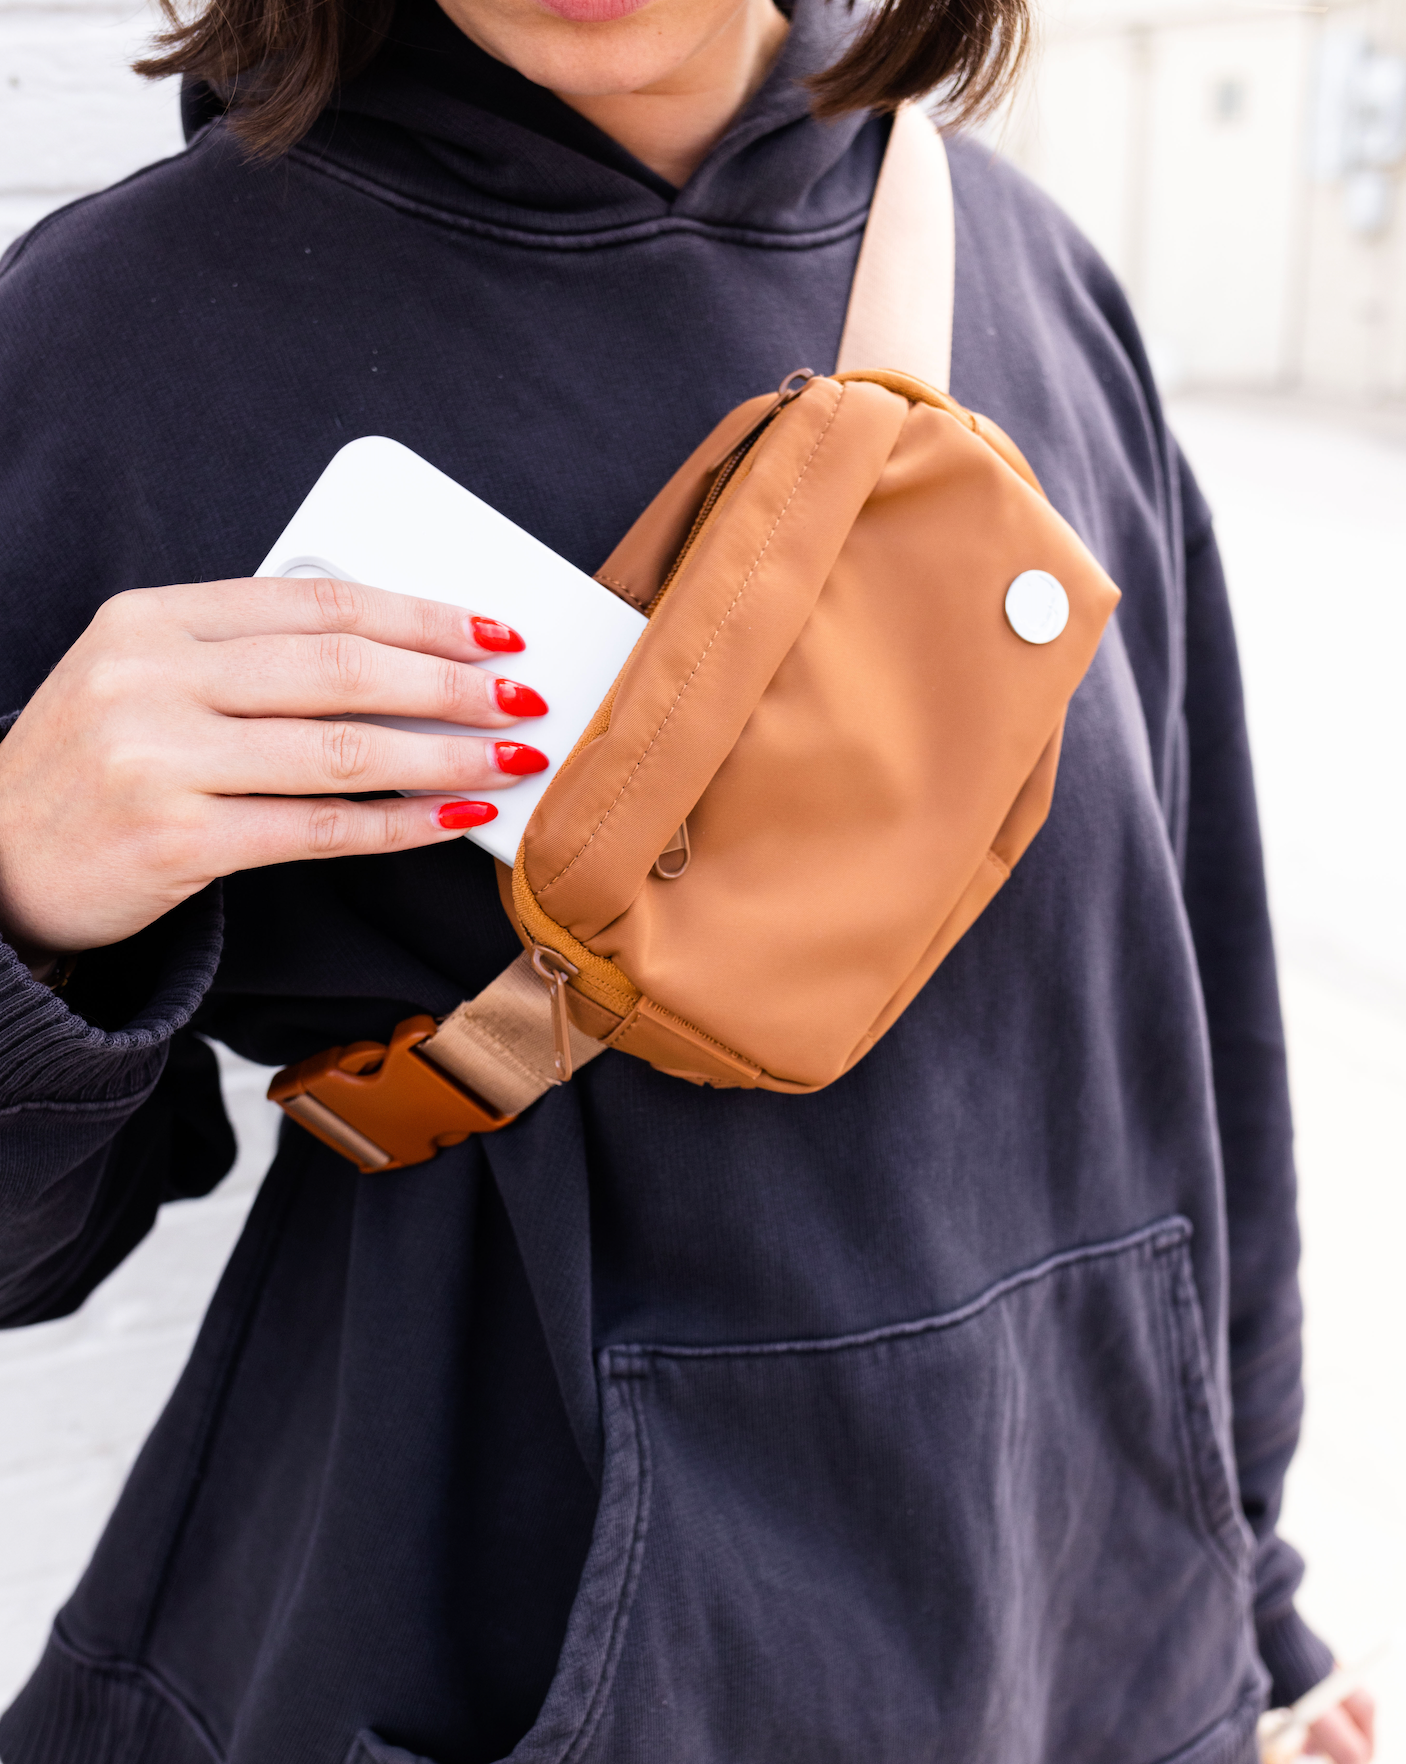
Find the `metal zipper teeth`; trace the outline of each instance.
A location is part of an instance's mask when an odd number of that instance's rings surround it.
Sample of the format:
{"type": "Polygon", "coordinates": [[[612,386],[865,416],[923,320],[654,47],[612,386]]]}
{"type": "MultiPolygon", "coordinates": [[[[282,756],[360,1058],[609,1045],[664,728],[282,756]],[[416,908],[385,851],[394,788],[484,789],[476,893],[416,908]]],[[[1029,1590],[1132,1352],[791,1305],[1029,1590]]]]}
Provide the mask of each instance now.
{"type": "Polygon", "coordinates": [[[734,476],[739,465],[763,432],[765,425],[744,439],[722,465],[682,546],[659,589],[645,609],[645,617],[652,618],[680,572],[720,499],[734,476]]]}
{"type": "Polygon", "coordinates": [[[645,609],[645,617],[652,618],[680,572],[722,497],[733,480],[740,465],[782,411],[804,388],[786,395],[780,395],[776,403],[741,440],[724,460],[684,542],[659,589],[645,609]]]}

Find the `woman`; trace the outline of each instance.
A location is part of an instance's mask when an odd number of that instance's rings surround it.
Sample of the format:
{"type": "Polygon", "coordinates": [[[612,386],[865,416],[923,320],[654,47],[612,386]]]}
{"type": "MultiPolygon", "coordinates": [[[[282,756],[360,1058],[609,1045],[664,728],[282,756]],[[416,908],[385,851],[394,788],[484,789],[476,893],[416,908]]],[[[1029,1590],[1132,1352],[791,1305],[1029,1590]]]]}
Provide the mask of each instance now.
{"type": "MultiPolygon", "coordinates": [[[[1331,1664],[1292,1606],[1301,1564],[1273,1530],[1299,1410],[1297,1251],[1283,1053],[1233,639],[1207,511],[1166,431],[1125,300],[1090,250],[1039,195],[960,136],[951,142],[958,250],[953,393],[1003,424],[1126,597],[1070,713],[1053,812],[1011,883],[870,1056],[812,1097],[700,1090],[608,1053],[505,1130],[392,1176],[363,1177],[291,1124],[178,1387],[32,1680],[0,1725],[6,1764],[592,1760],[1248,1764],[1259,1708],[1302,1694],[1331,1664]]],[[[190,150],[43,222],[9,254],[1,281],[5,590],[0,808],[5,1050],[0,1308],[15,1326],[70,1311],[145,1233],[164,1200],[207,1192],[231,1159],[207,1035],[277,1065],[456,1005],[516,955],[487,856],[458,837],[534,764],[531,698],[465,664],[516,652],[484,580],[479,619],[346,586],[243,580],[338,446],[364,432],[394,436],[589,570],[721,414],[802,364],[829,368],[893,103],[943,83],[959,116],[997,91],[1023,35],[1018,0],[945,10],[897,0],[858,33],[822,0],[489,0],[399,0],[393,14],[237,0],[174,30],[148,71],[185,73],[190,150]],[[488,733],[449,742],[336,721],[349,710],[450,717],[488,733]]],[[[1370,1708],[1361,1698],[1315,1734],[1341,1764],[1370,1755],[1370,1708]]]]}

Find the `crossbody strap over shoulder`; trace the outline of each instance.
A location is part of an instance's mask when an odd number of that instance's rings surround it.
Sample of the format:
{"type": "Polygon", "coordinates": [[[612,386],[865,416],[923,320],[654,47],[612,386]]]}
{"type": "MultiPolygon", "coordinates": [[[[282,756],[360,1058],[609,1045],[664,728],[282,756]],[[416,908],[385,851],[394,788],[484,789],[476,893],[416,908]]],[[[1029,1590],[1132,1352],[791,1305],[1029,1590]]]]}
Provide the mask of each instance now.
{"type": "Polygon", "coordinates": [[[955,279],[955,236],[953,198],[946,150],[940,134],[920,107],[907,103],[896,112],[861,245],[836,364],[837,374],[880,366],[895,367],[943,392],[949,392],[955,279]]]}
{"type": "MultiPolygon", "coordinates": [[[[439,1024],[426,1015],[399,1024],[388,1047],[370,1041],[327,1050],[277,1074],[268,1093],[290,1116],[366,1173],[425,1162],[440,1149],[502,1126],[602,1051],[604,1044],[580,1032],[567,1013],[566,983],[572,971],[554,951],[528,949],[475,998],[466,1001],[439,1024]]],[[[896,111],[861,243],[835,372],[882,366],[896,368],[945,392],[949,386],[955,270],[954,212],[947,158],[941,136],[921,108],[910,103],[896,111]]]]}

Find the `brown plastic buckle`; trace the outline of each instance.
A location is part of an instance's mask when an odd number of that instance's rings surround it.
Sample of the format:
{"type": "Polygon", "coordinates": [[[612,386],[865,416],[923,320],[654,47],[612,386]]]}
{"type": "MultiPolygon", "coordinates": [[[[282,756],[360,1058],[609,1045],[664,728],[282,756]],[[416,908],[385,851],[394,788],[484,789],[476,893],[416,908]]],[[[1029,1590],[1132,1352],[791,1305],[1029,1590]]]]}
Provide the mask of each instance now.
{"type": "Polygon", "coordinates": [[[432,1016],[418,1015],[399,1023],[388,1046],[368,1040],[326,1050],[277,1073],[267,1093],[295,1121],[368,1174],[430,1161],[440,1149],[461,1143],[473,1134],[496,1131],[515,1118],[495,1111],[414,1049],[438,1028],[432,1016]]]}

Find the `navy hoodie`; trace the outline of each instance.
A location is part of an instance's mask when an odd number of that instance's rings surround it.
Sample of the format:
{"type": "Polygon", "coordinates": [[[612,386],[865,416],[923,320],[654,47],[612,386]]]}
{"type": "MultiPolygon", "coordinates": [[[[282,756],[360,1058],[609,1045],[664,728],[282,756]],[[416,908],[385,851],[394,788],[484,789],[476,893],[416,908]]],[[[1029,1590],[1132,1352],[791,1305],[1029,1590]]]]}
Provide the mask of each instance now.
{"type": "MultiPolygon", "coordinates": [[[[30,1683],[0,1723],[5,1764],[489,1764],[977,1764],[1250,1764],[1256,1712],[1322,1677],[1329,1657],[1292,1609],[1300,1562],[1273,1530],[1300,1409],[1294,1186],[1282,1036],[1233,636],[1208,513],[1166,429],[1126,301],[1102,263],[1049,203],[981,146],[956,138],[955,396],[1003,424],[1125,596],[1070,713],[1052,814],[1010,883],[878,1047],[842,1080],[812,1097],[699,1090],[610,1052],[503,1132],[398,1174],[364,1177],[290,1123],[180,1382],[30,1683]]],[[[560,103],[474,49],[427,0],[404,0],[386,49],[277,164],[251,164],[217,118],[180,155],[46,219],[10,252],[0,278],[0,707],[17,711],[105,598],[123,589],[247,574],[339,446],[364,433],[394,436],[589,571],[685,455],[729,408],[800,366],[830,369],[887,124],[866,115],[818,126],[797,81],[835,57],[843,16],[803,0],[773,75],[684,188],[676,191],[560,103]]],[[[165,1202],[207,1192],[232,1153],[207,1036],[274,1064],[453,1008],[517,953],[485,854],[454,845],[231,875],[122,946],[87,954],[59,999],[0,947],[0,1320],[17,1326],[69,1312],[130,1249],[165,1202]]]]}

